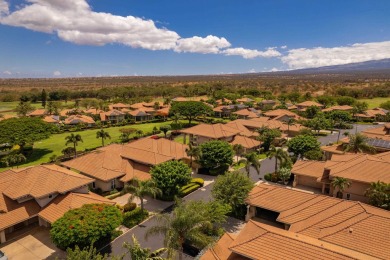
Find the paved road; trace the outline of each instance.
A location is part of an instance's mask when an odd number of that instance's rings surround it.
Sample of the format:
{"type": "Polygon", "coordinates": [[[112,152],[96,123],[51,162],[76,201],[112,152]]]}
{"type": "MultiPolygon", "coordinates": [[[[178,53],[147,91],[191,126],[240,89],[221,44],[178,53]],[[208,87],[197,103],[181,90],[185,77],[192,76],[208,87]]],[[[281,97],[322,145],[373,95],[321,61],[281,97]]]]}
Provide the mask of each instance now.
{"type": "MultiPolygon", "coordinates": [[[[340,133],[340,139],[344,138],[346,136],[342,135],[346,132],[348,132],[351,134],[359,133],[360,132],[367,129],[372,128],[379,127],[375,125],[367,125],[353,124],[354,128],[352,129],[341,130],[340,133]]],[[[322,145],[327,145],[327,144],[336,142],[338,137],[338,132],[332,132],[334,133],[327,135],[329,136],[320,137],[319,140],[320,141],[322,145]]]]}

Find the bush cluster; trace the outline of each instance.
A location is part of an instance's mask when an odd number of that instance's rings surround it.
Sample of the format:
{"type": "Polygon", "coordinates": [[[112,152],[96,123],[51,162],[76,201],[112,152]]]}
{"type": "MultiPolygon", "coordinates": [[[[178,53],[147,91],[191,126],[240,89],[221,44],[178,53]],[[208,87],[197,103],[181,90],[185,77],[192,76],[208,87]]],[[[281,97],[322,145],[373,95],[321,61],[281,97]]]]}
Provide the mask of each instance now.
{"type": "Polygon", "coordinates": [[[122,224],[128,228],[131,228],[140,223],[144,220],[149,216],[149,214],[147,210],[143,210],[143,212],[139,207],[129,212],[125,212],[123,215],[123,220],[122,224]]]}
{"type": "Polygon", "coordinates": [[[201,186],[199,184],[195,183],[190,183],[186,185],[181,188],[179,194],[182,198],[183,197],[200,188],[201,186]]]}

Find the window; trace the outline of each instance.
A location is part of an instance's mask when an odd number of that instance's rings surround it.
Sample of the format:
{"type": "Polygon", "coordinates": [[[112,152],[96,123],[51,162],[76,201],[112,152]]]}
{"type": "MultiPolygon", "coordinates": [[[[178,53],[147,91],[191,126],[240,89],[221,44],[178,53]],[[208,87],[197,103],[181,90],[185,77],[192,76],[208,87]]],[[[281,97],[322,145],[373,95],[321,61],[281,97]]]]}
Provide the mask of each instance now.
{"type": "Polygon", "coordinates": [[[115,181],[115,180],[114,178],[111,182],[111,188],[112,190],[116,188],[115,181]]]}
{"type": "Polygon", "coordinates": [[[350,200],[350,194],[348,192],[347,195],[346,199],[349,200],[350,200]]]}
{"type": "Polygon", "coordinates": [[[92,184],[93,189],[97,188],[96,187],[96,185],[94,181],[92,184]]]}

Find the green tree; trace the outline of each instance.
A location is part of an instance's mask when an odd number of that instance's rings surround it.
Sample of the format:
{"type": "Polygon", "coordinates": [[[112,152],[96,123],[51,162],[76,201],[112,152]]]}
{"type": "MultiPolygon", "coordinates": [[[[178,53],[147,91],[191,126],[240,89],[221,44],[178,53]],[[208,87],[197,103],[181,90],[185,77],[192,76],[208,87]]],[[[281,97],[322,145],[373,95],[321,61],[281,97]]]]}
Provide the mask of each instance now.
{"type": "Polygon", "coordinates": [[[280,178],[284,184],[287,184],[287,182],[289,179],[291,175],[291,169],[289,168],[284,167],[280,169],[277,175],[278,175],[278,178],[280,178]]]}
{"type": "Polygon", "coordinates": [[[246,212],[245,200],[248,196],[250,191],[253,189],[254,185],[253,181],[248,177],[238,171],[232,172],[227,172],[223,175],[218,176],[216,179],[211,192],[214,199],[221,202],[221,203],[230,205],[232,209],[232,213],[234,217],[242,218],[245,216],[246,212]]]}
{"type": "Polygon", "coordinates": [[[15,109],[16,112],[18,116],[22,117],[26,117],[28,113],[29,113],[34,110],[34,107],[31,106],[30,102],[26,102],[20,101],[20,102],[16,108],[15,109]]]}
{"type": "Polygon", "coordinates": [[[131,193],[131,195],[129,198],[129,203],[133,201],[135,197],[136,198],[139,198],[141,203],[141,211],[145,210],[144,209],[144,197],[148,195],[149,195],[155,198],[162,195],[162,191],[158,188],[156,184],[153,180],[141,181],[137,179],[133,179],[133,184],[125,186],[125,191],[131,193]]]}
{"type": "Polygon", "coordinates": [[[277,173],[278,169],[278,160],[280,163],[280,165],[286,165],[286,163],[290,161],[290,157],[289,157],[288,153],[281,148],[278,148],[274,146],[271,146],[271,148],[267,153],[267,157],[270,159],[275,158],[275,173],[277,173]]]}
{"type": "Polygon", "coordinates": [[[168,250],[165,248],[161,248],[156,250],[152,252],[149,248],[142,248],[140,244],[136,238],[133,233],[132,238],[132,243],[124,242],[123,247],[127,250],[127,254],[129,254],[131,260],[161,260],[165,259],[160,256],[165,253],[168,250]]]}
{"type": "Polygon", "coordinates": [[[65,137],[66,142],[65,145],[68,146],[69,144],[73,144],[74,152],[74,157],[77,157],[77,151],[76,147],[77,147],[79,142],[83,142],[82,137],[78,134],[74,135],[76,134],[71,133],[70,135],[65,137]]]}
{"type": "Polygon", "coordinates": [[[286,122],[286,123],[288,127],[288,134],[290,137],[290,126],[296,125],[295,124],[295,119],[291,117],[289,117],[286,122]]]}
{"type": "Polygon", "coordinates": [[[5,120],[0,121],[0,144],[8,143],[11,145],[19,145],[22,151],[26,144],[32,144],[38,141],[49,138],[51,134],[54,130],[54,126],[51,125],[44,122],[42,119],[38,118],[22,117],[24,118],[13,118],[5,120]]]}
{"type": "Polygon", "coordinates": [[[248,178],[250,174],[250,168],[252,167],[256,170],[257,174],[260,174],[261,163],[260,162],[256,153],[257,152],[252,152],[244,155],[244,159],[240,160],[239,163],[243,162],[245,165],[244,167],[246,171],[248,178]]]}
{"type": "Polygon", "coordinates": [[[390,184],[379,181],[371,183],[369,188],[366,190],[365,195],[369,200],[369,204],[378,207],[385,209],[390,210],[390,184]]]}
{"type": "Polygon", "coordinates": [[[167,136],[167,132],[171,130],[171,126],[169,125],[163,125],[162,127],[161,125],[159,129],[164,133],[165,139],[167,136]]]}
{"type": "Polygon", "coordinates": [[[387,109],[385,110],[390,110],[390,100],[387,101],[380,104],[380,108],[387,109]]]}
{"type": "Polygon", "coordinates": [[[137,130],[138,129],[130,128],[122,128],[118,130],[121,132],[120,138],[122,142],[123,143],[128,142],[130,138],[130,135],[136,132],[137,130]]]}
{"type": "Polygon", "coordinates": [[[271,129],[267,127],[263,127],[257,130],[258,131],[260,135],[258,139],[263,142],[262,146],[265,152],[267,152],[270,148],[276,138],[281,137],[282,134],[280,130],[278,129],[271,129]]]}
{"type": "Polygon", "coordinates": [[[368,139],[367,137],[359,133],[355,134],[357,135],[350,135],[349,138],[350,140],[345,149],[345,151],[350,152],[359,153],[366,152],[371,153],[375,153],[375,148],[367,143],[368,139]]]}
{"type": "Polygon", "coordinates": [[[244,148],[241,144],[234,144],[233,147],[233,149],[235,153],[236,157],[236,161],[238,162],[238,157],[242,155],[245,149],[244,148]]]}
{"type": "Polygon", "coordinates": [[[192,244],[201,248],[206,246],[211,243],[214,239],[213,235],[218,235],[211,231],[213,231],[221,224],[226,221],[226,215],[230,210],[230,208],[215,202],[191,201],[184,203],[178,203],[178,206],[174,208],[173,213],[156,214],[156,225],[148,229],[145,235],[146,240],[151,236],[158,235],[164,235],[164,247],[167,248],[168,259],[174,259],[177,251],[181,260],[183,259],[183,246],[185,242],[189,242],[192,244]]]}
{"type": "Polygon", "coordinates": [[[191,179],[191,170],[188,165],[180,161],[168,161],[157,165],[152,168],[150,172],[153,180],[156,184],[158,188],[162,191],[162,196],[164,199],[171,200],[179,193],[180,188],[188,183],[191,179]]]}
{"type": "Polygon", "coordinates": [[[178,113],[183,116],[188,120],[190,126],[193,119],[198,116],[211,113],[212,109],[207,105],[202,102],[194,101],[186,101],[182,102],[173,102],[170,111],[173,114],[178,113]]]}
{"type": "Polygon", "coordinates": [[[320,150],[310,150],[304,153],[304,157],[309,160],[318,160],[318,161],[323,159],[323,152],[320,150]]]}
{"type": "Polygon", "coordinates": [[[343,198],[343,191],[347,188],[351,186],[351,182],[347,179],[342,177],[336,177],[332,180],[331,184],[333,188],[338,190],[336,196],[338,198],[343,198]]]}
{"type": "Polygon", "coordinates": [[[309,127],[313,130],[317,131],[317,135],[321,129],[325,129],[329,128],[331,124],[329,120],[322,114],[324,113],[318,113],[315,117],[310,120],[307,121],[309,127]]]}
{"type": "Polygon", "coordinates": [[[316,106],[311,106],[307,108],[305,112],[306,116],[306,117],[310,119],[315,117],[320,111],[320,108],[316,106]]]}
{"type": "Polygon", "coordinates": [[[192,168],[193,160],[193,159],[198,160],[201,153],[200,147],[198,146],[196,146],[190,143],[188,147],[185,151],[186,151],[187,156],[191,157],[190,158],[190,165],[192,168]]]}
{"type": "Polygon", "coordinates": [[[106,254],[102,255],[96,251],[98,250],[92,246],[86,247],[82,249],[81,249],[76,245],[74,249],[70,248],[67,249],[66,252],[67,253],[66,260],[108,260],[109,258],[106,254]]]}
{"type": "Polygon", "coordinates": [[[141,136],[145,133],[143,131],[139,129],[140,130],[136,130],[136,133],[138,137],[143,137],[141,136]]]}
{"type": "Polygon", "coordinates": [[[77,245],[82,248],[92,245],[96,242],[106,238],[110,238],[113,231],[122,223],[122,215],[118,208],[112,205],[102,204],[87,204],[79,208],[70,210],[52,224],[50,232],[51,238],[55,245],[62,249],[65,249],[69,247],[73,247],[77,245]]]}
{"type": "Polygon", "coordinates": [[[96,137],[97,139],[101,138],[102,142],[102,146],[104,146],[104,140],[108,138],[111,139],[111,138],[110,134],[102,129],[100,130],[96,133],[96,137]]]}
{"type": "Polygon", "coordinates": [[[228,168],[233,162],[233,158],[234,154],[233,150],[230,144],[224,141],[218,140],[215,140],[203,143],[199,146],[201,151],[200,155],[199,160],[200,165],[204,168],[209,169],[211,174],[217,174],[225,172],[228,168]]]}
{"type": "Polygon", "coordinates": [[[45,89],[42,89],[41,95],[41,99],[42,107],[46,108],[44,107],[46,107],[47,97],[47,93],[45,89]]]}
{"type": "Polygon", "coordinates": [[[6,167],[17,165],[21,163],[26,161],[27,160],[25,156],[23,154],[19,153],[12,153],[6,156],[1,159],[2,164],[6,167]]]}
{"type": "Polygon", "coordinates": [[[320,150],[320,144],[317,139],[316,137],[308,135],[298,135],[290,140],[287,144],[288,148],[288,151],[299,157],[303,156],[305,152],[312,150],[320,150]]]}

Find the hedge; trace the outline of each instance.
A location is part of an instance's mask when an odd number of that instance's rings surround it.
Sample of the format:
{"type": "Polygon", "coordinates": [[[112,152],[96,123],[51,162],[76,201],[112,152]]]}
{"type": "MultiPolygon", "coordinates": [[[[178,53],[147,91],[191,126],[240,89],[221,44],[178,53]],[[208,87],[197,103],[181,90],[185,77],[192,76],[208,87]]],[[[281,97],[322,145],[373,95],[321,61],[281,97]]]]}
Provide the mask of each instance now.
{"type": "Polygon", "coordinates": [[[195,183],[192,183],[188,184],[184,186],[180,189],[180,196],[183,197],[200,188],[201,186],[199,184],[195,183]]]}
{"type": "Polygon", "coordinates": [[[123,206],[123,210],[124,212],[128,212],[132,211],[136,209],[137,205],[136,203],[128,203],[123,206]]]}
{"type": "Polygon", "coordinates": [[[137,225],[147,218],[149,215],[148,211],[146,210],[141,211],[141,208],[139,207],[131,211],[127,212],[123,214],[123,220],[122,224],[128,228],[131,228],[137,225]]]}
{"type": "Polygon", "coordinates": [[[118,193],[115,193],[104,197],[110,200],[114,199],[120,196],[121,196],[121,192],[116,192],[118,193]]]}
{"type": "Polygon", "coordinates": [[[193,178],[190,182],[190,183],[194,183],[199,184],[202,188],[204,185],[204,179],[200,178],[193,178]]]}

